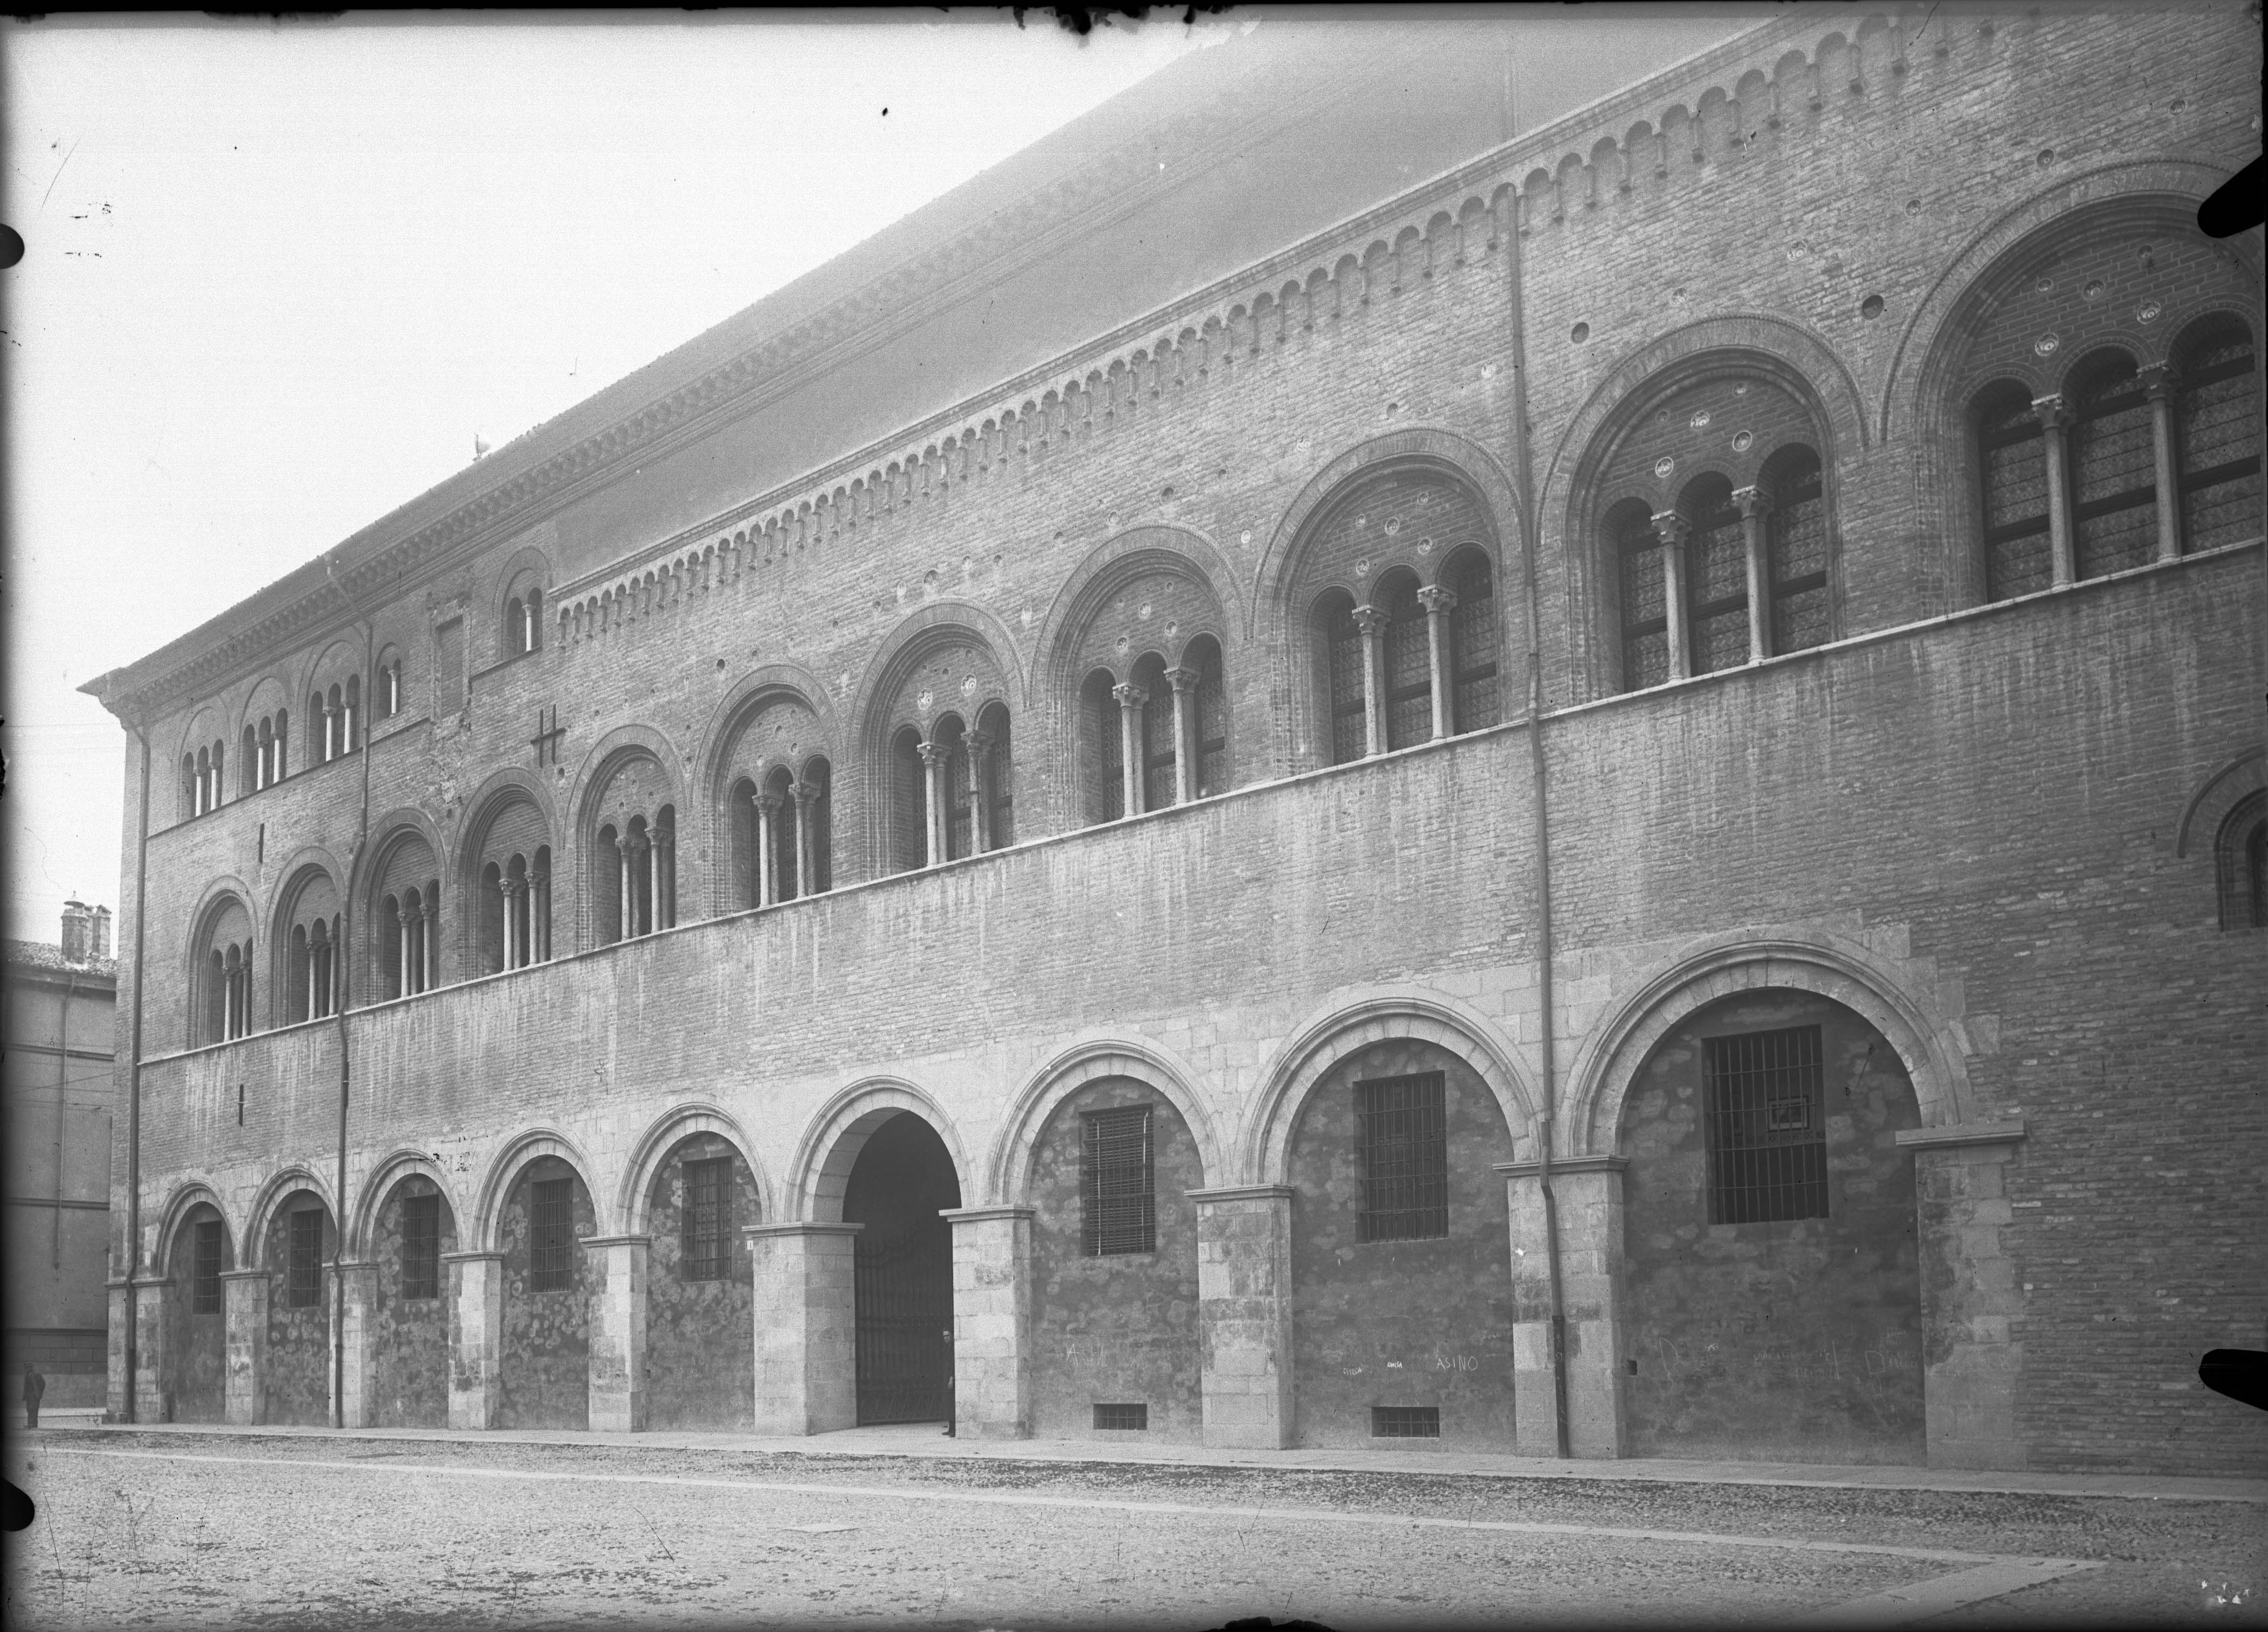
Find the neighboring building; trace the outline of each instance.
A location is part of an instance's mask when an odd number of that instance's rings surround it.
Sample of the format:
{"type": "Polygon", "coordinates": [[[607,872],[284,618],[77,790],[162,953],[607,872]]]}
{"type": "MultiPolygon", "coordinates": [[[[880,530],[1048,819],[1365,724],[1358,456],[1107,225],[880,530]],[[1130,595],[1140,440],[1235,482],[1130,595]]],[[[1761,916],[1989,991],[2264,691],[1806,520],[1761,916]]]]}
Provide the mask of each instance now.
{"type": "Polygon", "coordinates": [[[2268,1423],[2198,1385],[2204,1350],[2260,1344],[2268,1312],[2262,735],[2261,234],[2204,239],[2197,206],[2258,151],[2259,32],[2242,7],[2000,11],[1789,11],[1504,143],[1500,95],[1516,26],[1270,26],[1191,58],[446,482],[225,615],[90,687],[129,726],[137,953],[139,1132],[121,1118],[110,1405],[147,1418],[804,1430],[956,1414],[961,1432],[1331,1446],[1388,1439],[1539,1452],[2254,1473],[2268,1423]]]}
{"type": "Polygon", "coordinates": [[[48,1379],[48,1408],[101,1406],[105,1401],[107,1291],[109,1275],[114,1038],[118,967],[110,953],[111,912],[73,901],[63,908],[62,945],[5,941],[5,1076],[8,1116],[6,1299],[8,1405],[14,1409],[23,1366],[33,1362],[48,1379]]]}

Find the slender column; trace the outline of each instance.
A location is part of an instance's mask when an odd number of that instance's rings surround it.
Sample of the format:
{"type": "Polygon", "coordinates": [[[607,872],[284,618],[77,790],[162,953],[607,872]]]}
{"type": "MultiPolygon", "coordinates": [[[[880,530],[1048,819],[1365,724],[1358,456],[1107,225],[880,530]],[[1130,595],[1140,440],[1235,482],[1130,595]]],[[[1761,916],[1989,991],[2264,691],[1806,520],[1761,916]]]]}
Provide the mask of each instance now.
{"type": "Polygon", "coordinates": [[[1690,533],[1690,522],[1674,510],[1655,513],[1652,518],[1656,536],[1660,539],[1663,565],[1663,588],[1670,674],[1672,680],[1688,678],[1691,673],[1687,617],[1685,575],[1685,545],[1690,533]]]}
{"type": "Polygon", "coordinates": [[[2024,1303],[2007,1238],[2014,1221],[2005,1176],[2027,1129],[2021,1120],[1940,1126],[1899,1131],[1896,1143],[1914,1152],[1923,1327],[1920,1354],[1928,1467],[2017,1469],[2027,1465],[2018,1420],[2024,1303]]]}
{"type": "Polygon", "coordinates": [[[778,900],[774,822],[782,802],[780,795],[766,790],[756,795],[759,907],[767,908],[776,905],[778,900]]]}
{"type": "Polygon", "coordinates": [[[643,1234],[607,1238],[589,1237],[580,1242],[585,1250],[601,1256],[602,1274],[599,1286],[592,1294],[588,1326],[588,1425],[594,1431],[636,1432],[645,1430],[647,1415],[646,1350],[647,1274],[651,1238],[643,1234]]]}
{"type": "Polygon", "coordinates": [[[438,902],[431,912],[421,913],[419,932],[423,967],[423,990],[438,989],[440,957],[439,921],[438,902]]]}
{"type": "Polygon", "coordinates": [[[663,916],[666,897],[663,883],[664,843],[659,835],[650,831],[644,846],[646,888],[644,918],[644,930],[649,934],[657,932],[665,927],[663,916]]]}
{"type": "Polygon", "coordinates": [[[809,1435],[857,1425],[854,1241],[861,1224],[799,1223],[748,1226],[742,1232],[754,1259],[755,1393],[752,1430],[760,1435],[809,1435]]]}
{"type": "Polygon", "coordinates": [[[323,709],[323,756],[326,763],[337,757],[336,733],[338,709],[327,703],[323,709]]]}
{"type": "Polygon", "coordinates": [[[1452,732],[1451,652],[1451,629],[1449,617],[1456,603],[1455,592],[1446,586],[1436,584],[1424,587],[1418,592],[1427,614],[1429,645],[1432,739],[1440,741],[1452,732]]]}
{"type": "Polygon", "coordinates": [[[516,909],[513,889],[509,880],[500,879],[497,886],[501,905],[500,915],[502,925],[502,967],[507,971],[517,967],[514,957],[516,909]]]}
{"type": "Polygon", "coordinates": [[[1030,1437],[1033,1394],[1030,1344],[1031,1230],[1035,1209],[1026,1206],[954,1209],[941,1213],[953,1227],[954,1350],[955,1433],[974,1438],[1020,1438],[1030,1437]]]}
{"type": "Polygon", "coordinates": [[[798,896],[808,897],[815,889],[815,868],[812,825],[820,790],[815,783],[799,781],[793,790],[797,804],[796,854],[798,896]]]}
{"type": "Polygon", "coordinates": [[[132,1380],[136,1421],[143,1422],[162,1422],[171,1421],[171,1390],[166,1386],[170,1374],[172,1330],[166,1314],[165,1294],[170,1283],[163,1277],[135,1280],[130,1286],[136,1340],[136,1370],[132,1380]]]}
{"type": "Polygon", "coordinates": [[[537,961],[549,961],[551,954],[550,896],[549,875],[547,871],[532,874],[531,930],[535,946],[534,955],[537,961]]]}
{"type": "MultiPolygon", "coordinates": [[[[1623,1176],[1626,1158],[1589,1157],[1554,1162],[1550,1173],[1557,1212],[1570,1452],[1580,1458],[1616,1458],[1624,1451],[1624,1333],[1619,1312],[1623,1275],[1623,1176]]],[[[1517,1448],[1522,1455],[1550,1457],[1557,1455],[1557,1404],[1552,1378],[1549,1239],[1539,1166],[1533,1161],[1494,1165],[1506,1182],[1513,1267],[1514,1415],[1517,1448]]]]}
{"type": "Polygon", "coordinates": [[[1176,803],[1188,803],[1196,797],[1198,751],[1196,716],[1197,689],[1202,679],[1198,671],[1183,665],[1165,670],[1165,677],[1172,689],[1173,698],[1176,803]]]}
{"type": "Polygon", "coordinates": [[[1361,638],[1365,707],[1366,756],[1373,756],[1384,751],[1388,739],[1385,715],[1382,637],[1389,621],[1388,614],[1373,606],[1358,606],[1351,614],[1361,638]]]}
{"type": "Polygon", "coordinates": [[[1292,1422],[1292,1306],[1290,1227],[1292,1191],[1289,1187],[1265,1186],[1189,1192],[1198,1205],[1198,1276],[1202,1404],[1204,1441],[1208,1446],[1278,1449],[1289,1445],[1292,1422]]]}
{"type": "Polygon", "coordinates": [[[919,744],[918,753],[924,768],[924,790],[926,828],[926,865],[936,866],[947,858],[946,824],[947,818],[944,805],[944,779],[949,754],[944,746],[931,740],[919,744]]]}
{"type": "Polygon", "coordinates": [[[412,993],[410,962],[410,915],[405,910],[397,916],[395,955],[398,995],[407,996],[412,993]]]}
{"type": "Polygon", "coordinates": [[[349,1262],[338,1266],[344,1291],[343,1316],[339,1331],[343,1361],[335,1376],[343,1387],[337,1403],[341,1425],[351,1429],[376,1426],[375,1368],[379,1344],[382,1340],[378,1329],[378,1266],[372,1262],[349,1262]]]}
{"type": "Polygon", "coordinates": [[[317,983],[317,963],[314,944],[311,937],[307,945],[305,974],[305,1005],[306,1018],[310,1019],[320,1018],[316,999],[317,983]]]}
{"type": "Polygon", "coordinates": [[[2051,394],[2035,399],[2032,406],[2043,429],[2049,498],[2053,585],[2061,588],[2075,581],[2075,542],[2068,475],[2066,434],[2071,416],[2061,394],[2051,394]]]}
{"type": "Polygon", "coordinates": [[[1148,698],[1147,688],[1130,683],[1121,683],[1113,687],[1113,695],[1121,709],[1122,770],[1124,814],[1130,817],[1142,812],[1143,767],[1145,749],[1141,729],[1141,711],[1148,698]]]}
{"type": "Polygon", "coordinates": [[[969,731],[964,739],[968,765],[968,793],[971,807],[975,853],[984,854],[991,849],[989,803],[985,797],[986,769],[994,737],[989,731],[979,730],[969,731]]]}
{"type": "Polygon", "coordinates": [[[225,1422],[233,1425],[257,1425],[263,1421],[271,1275],[264,1268],[223,1271],[225,1422]]]}
{"type": "Polygon", "coordinates": [[[2176,381],[2170,364],[2155,364],[2139,371],[2151,405],[2154,431],[2155,499],[2158,521],[2157,560],[2175,560],[2181,553],[2177,454],[2173,412],[2176,381]]]}
{"type": "Polygon", "coordinates": [[[675,928],[675,871],[674,828],[659,834],[654,842],[657,858],[654,910],[657,930],[675,928]]]}
{"type": "Polygon", "coordinates": [[[1750,638],[1750,662],[1758,662],[1772,655],[1771,645],[1770,590],[1767,527],[1771,504],[1770,495],[1755,485],[1735,489],[1732,495],[1742,518],[1745,545],[1749,618],[1750,638]]]}
{"type": "Polygon", "coordinates": [[[635,894],[634,855],[629,837],[625,832],[615,842],[620,901],[620,940],[627,941],[635,936],[634,898],[635,894]]]}
{"type": "Polygon", "coordinates": [[[452,1430],[489,1430],[497,1427],[500,1400],[504,1255],[499,1252],[465,1252],[441,1255],[447,1279],[450,1364],[447,1422],[452,1430]]]}

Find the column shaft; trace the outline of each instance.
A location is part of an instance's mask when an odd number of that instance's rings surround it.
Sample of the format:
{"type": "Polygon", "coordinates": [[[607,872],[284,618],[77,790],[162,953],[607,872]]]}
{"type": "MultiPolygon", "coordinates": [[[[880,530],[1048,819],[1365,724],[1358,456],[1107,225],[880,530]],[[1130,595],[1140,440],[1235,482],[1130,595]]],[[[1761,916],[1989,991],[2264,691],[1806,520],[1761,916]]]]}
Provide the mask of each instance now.
{"type": "Polygon", "coordinates": [[[2034,400],[2034,409],[2042,424],[2048,489],[2053,586],[2061,588],[2075,581],[2075,541],[2068,474],[2066,435],[2069,416],[2060,395],[2051,395],[2034,400]]]}
{"type": "Polygon", "coordinates": [[[1144,767],[1146,747],[1142,729],[1142,709],[1147,700],[1146,689],[1129,683],[1114,687],[1113,695],[1119,704],[1122,755],[1123,805],[1125,816],[1132,817],[1143,812],[1144,767]]]}
{"type": "Polygon", "coordinates": [[[643,1432],[647,1415],[646,1356],[647,1280],[650,1238],[643,1235],[584,1239],[583,1249],[601,1255],[604,1271],[600,1285],[593,1294],[589,1319],[589,1376],[588,1424],[593,1431],[643,1432]]]}
{"type": "Polygon", "coordinates": [[[777,795],[767,793],[756,797],[757,826],[758,907],[768,908],[777,904],[778,899],[774,830],[774,819],[779,803],[777,795]]]}
{"type": "Polygon", "coordinates": [[[974,1438],[1023,1438],[1031,1432],[1032,1393],[1030,1331],[1032,1208],[991,1208],[951,1210],[944,1214],[953,1225],[954,1405],[957,1434],[974,1438]]]}
{"type": "Polygon", "coordinates": [[[1692,674],[1688,621],[1684,544],[1691,528],[1684,517],[1673,511],[1656,513],[1652,519],[1657,536],[1661,540],[1663,593],[1670,680],[1685,680],[1692,674]]]}
{"type": "Polygon", "coordinates": [[[1758,487],[1737,489],[1733,495],[1742,518],[1746,558],[1746,576],[1750,644],[1749,661],[1757,662],[1771,655],[1770,584],[1767,530],[1771,500],[1758,487]]]}
{"type": "Polygon", "coordinates": [[[2155,498],[2158,532],[2156,556],[2161,561],[2176,559],[2181,553],[2177,452],[2173,409],[2174,382],[2169,366],[2159,364],[2141,371],[2152,408],[2154,434],[2155,498]]]}
{"type": "Polygon", "coordinates": [[[1375,756],[1384,751],[1388,741],[1382,644],[1382,636],[1388,622],[1388,614],[1373,606],[1361,606],[1355,608],[1353,615],[1361,638],[1365,711],[1365,756],[1375,756]]]}
{"type": "Polygon", "coordinates": [[[1281,1449],[1291,1443],[1293,1400],[1290,1235],[1292,1192],[1286,1186],[1190,1192],[1198,1203],[1199,1302],[1204,1442],[1209,1446],[1281,1449]]]}
{"type": "Polygon", "coordinates": [[[1202,678],[1196,670],[1177,666],[1165,672],[1173,694],[1174,729],[1176,803],[1186,803],[1197,797],[1197,761],[1200,750],[1197,739],[1196,717],[1197,688],[1202,678]]]}

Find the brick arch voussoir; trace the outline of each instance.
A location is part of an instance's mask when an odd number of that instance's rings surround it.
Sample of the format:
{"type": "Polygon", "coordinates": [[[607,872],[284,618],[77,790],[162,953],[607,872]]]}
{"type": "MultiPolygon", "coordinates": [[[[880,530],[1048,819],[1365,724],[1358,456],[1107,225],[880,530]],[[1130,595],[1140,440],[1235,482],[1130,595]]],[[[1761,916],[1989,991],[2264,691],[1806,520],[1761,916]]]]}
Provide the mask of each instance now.
{"type": "Polygon", "coordinates": [[[1249,618],[1242,591],[1227,560],[1209,537],[1194,530],[1166,524],[1148,524],[1124,529],[1093,548],[1063,583],[1041,624],[1037,686],[1052,701],[1057,700],[1066,680],[1074,688],[1081,676],[1070,674],[1079,640],[1120,584],[1155,564],[1182,572],[1208,589],[1222,615],[1224,647],[1241,643],[1249,618]]]}
{"type": "Polygon", "coordinates": [[[2268,787],[2268,758],[2257,745],[2223,763],[2198,781],[2185,805],[2175,830],[2173,852],[2177,858],[2213,844],[2229,814],[2250,795],[2268,787]]]}
{"type": "Polygon", "coordinates": [[[236,1256],[238,1268],[268,1269],[275,1268],[265,1261],[266,1239],[279,1205],[291,1195],[304,1190],[317,1195],[336,1230],[341,1219],[333,1190],[313,1165],[294,1164],[281,1168],[262,1183],[246,1215],[244,1231],[236,1256]]]}
{"type": "Polygon", "coordinates": [[[1534,1075],[1521,1051],[1494,1023],[1463,1002],[1425,988],[1397,986],[1338,994],[1279,1048],[1264,1071],[1238,1139],[1237,1168],[1242,1183],[1278,1185],[1287,1182],[1291,1137],[1301,1110],[1319,1081],[1350,1056],[1376,1043],[1403,1040],[1429,1043],[1465,1062],[1490,1088],[1516,1150],[1524,1151],[1534,1141],[1540,1097],[1534,1075]]]}
{"type": "Polygon", "coordinates": [[[435,1184],[449,1213],[460,1248],[465,1243],[466,1216],[461,1197],[449,1174],[428,1153],[404,1147],[395,1149],[379,1160],[359,1186],[351,1225],[346,1239],[346,1254],[351,1261],[366,1259],[372,1248],[377,1223],[388,1199],[401,1181],[413,1176],[425,1178],[435,1184]]]}
{"type": "Polygon", "coordinates": [[[710,805],[720,807],[729,790],[726,784],[733,747],[742,730],[775,701],[798,703],[808,709],[817,719],[828,746],[825,753],[831,765],[840,755],[841,735],[836,702],[818,674],[799,664],[775,663],[763,665],[741,677],[711,710],[701,731],[697,764],[710,805]]]}
{"type": "Polygon", "coordinates": [[[615,727],[588,750],[571,780],[572,792],[567,807],[574,812],[571,837],[580,850],[594,837],[598,810],[608,783],[622,766],[638,757],[650,757],[657,762],[671,790],[671,799],[682,820],[687,807],[685,770],[677,750],[664,732],[648,725],[632,724],[615,727]]]}
{"type": "Polygon", "coordinates": [[[571,1167],[582,1182],[593,1205],[599,1236],[616,1235],[615,1218],[607,1209],[612,1192],[596,1181],[596,1169],[587,1157],[563,1134],[549,1128],[525,1131],[509,1142],[492,1161],[478,1190],[469,1226],[460,1217],[460,1249],[494,1252],[500,1250],[503,1212],[514,1186],[527,1166],[546,1157],[555,1157],[571,1167]]]}
{"type": "Polygon", "coordinates": [[[808,1124],[789,1167],[778,1222],[840,1223],[843,1194],[850,1173],[868,1136],[887,1114],[904,1110],[920,1115],[941,1138],[954,1162],[964,1202],[976,1194],[976,1176],[956,1125],[931,1094],[902,1077],[871,1077],[850,1084],[833,1096],[808,1124]]]}
{"type": "Polygon", "coordinates": [[[1195,1075],[1167,1048],[1150,1041],[1113,1035],[1087,1040],[1060,1053],[1033,1073],[1016,1097],[987,1154],[983,1194],[990,1205],[1022,1205],[1028,1194],[1032,1164],[1039,1140],[1058,1107],[1074,1092],[1092,1083],[1108,1078],[1131,1079],[1154,1090],[1172,1103],[1197,1147],[1204,1184],[1218,1184],[1226,1170],[1214,1119],[1194,1087],[1195,1075]]]}
{"type": "Polygon", "coordinates": [[[1553,1153],[1562,1157],[1615,1154],[1625,1099],[1641,1067],[1660,1040],[1691,1015],[1724,997],[1771,989],[1800,990],[1836,1002],[1867,1021],[1896,1049],[1913,1086],[1925,1127],[1960,1122],[1973,1102],[1967,1079],[1964,1046],[1958,1032],[1889,964],[1854,939],[1815,932],[1765,932],[1715,937],[1674,956],[1638,983],[1584,1043],[1568,1074],[1567,1111],[1553,1153]]]}
{"type": "Polygon", "coordinates": [[[758,1192],[759,1219],[747,1222],[772,1222],[776,1217],[777,1192],[744,1128],[728,1112],[703,1100],[675,1106],[658,1117],[633,1147],[615,1202],[615,1212],[628,1235],[646,1233],[654,1182],[672,1153],[687,1139],[708,1134],[725,1140],[747,1167],[758,1192]]]}
{"type": "Polygon", "coordinates": [[[172,1253],[190,1212],[201,1205],[211,1206],[223,1222],[226,1248],[223,1256],[227,1268],[240,1265],[244,1238],[238,1220],[233,1219],[215,1185],[199,1178],[178,1181],[158,1210],[148,1263],[155,1274],[163,1277],[168,1271],[172,1253]]]}

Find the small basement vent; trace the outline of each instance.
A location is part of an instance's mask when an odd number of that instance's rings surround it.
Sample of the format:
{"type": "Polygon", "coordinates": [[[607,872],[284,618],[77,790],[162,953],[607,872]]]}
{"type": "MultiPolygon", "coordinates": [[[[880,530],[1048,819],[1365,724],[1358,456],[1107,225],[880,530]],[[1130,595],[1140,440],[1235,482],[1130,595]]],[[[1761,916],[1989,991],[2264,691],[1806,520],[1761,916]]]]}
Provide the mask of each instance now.
{"type": "Polygon", "coordinates": [[[1371,1435],[1374,1437],[1439,1437],[1440,1434],[1439,1407],[1373,1407],[1371,1435]]]}
{"type": "Polygon", "coordinates": [[[1112,1404],[1096,1403],[1094,1407],[1094,1428],[1099,1430],[1147,1430],[1147,1403],[1123,1403],[1112,1404]]]}

